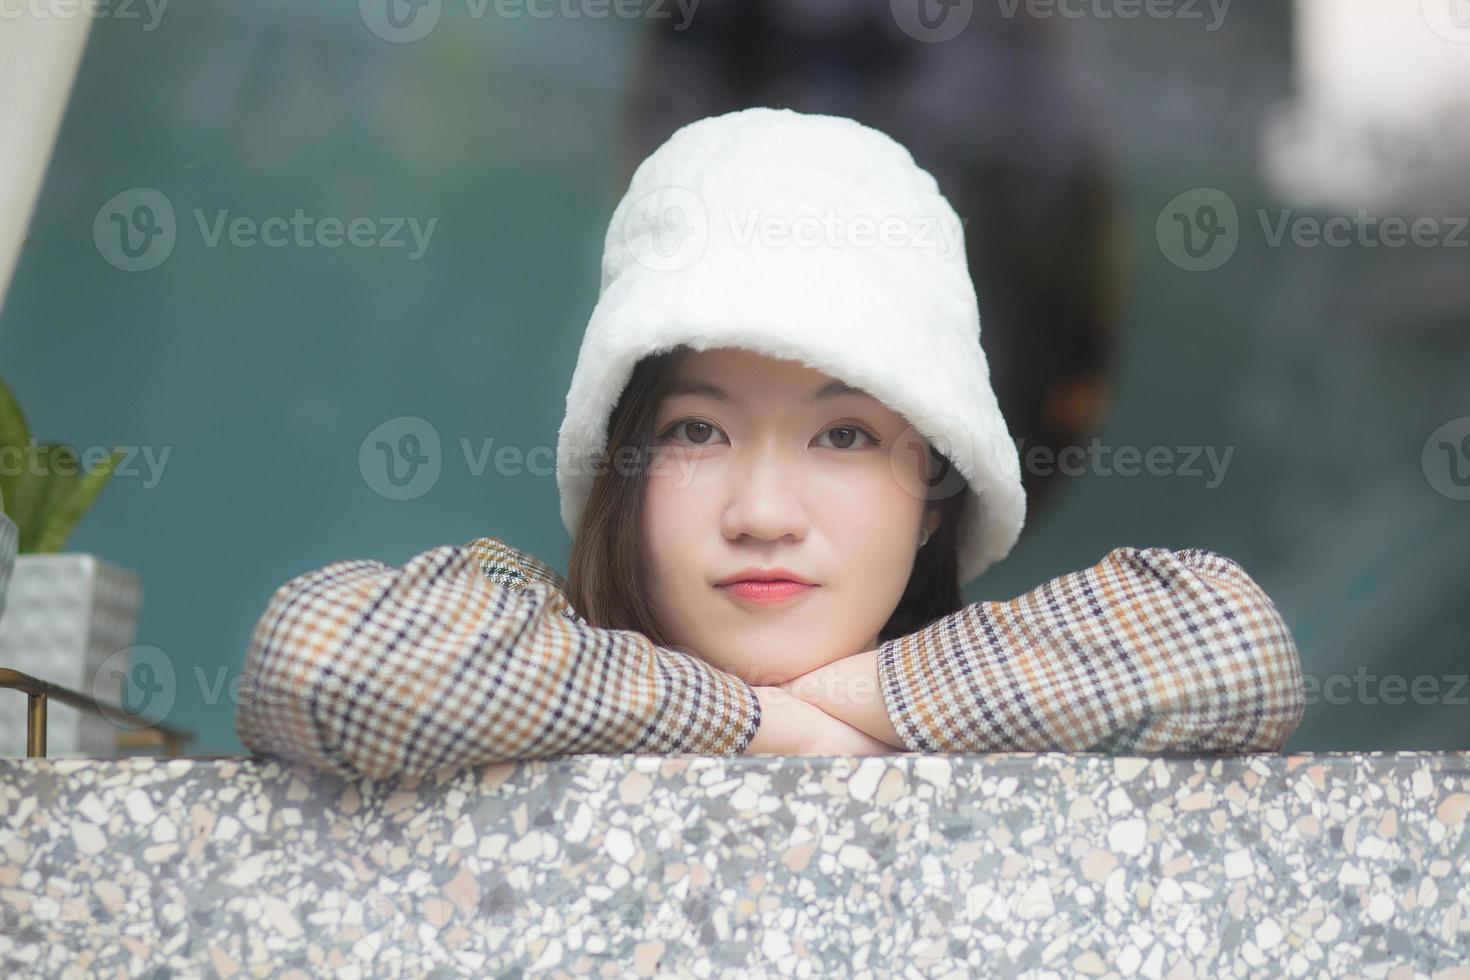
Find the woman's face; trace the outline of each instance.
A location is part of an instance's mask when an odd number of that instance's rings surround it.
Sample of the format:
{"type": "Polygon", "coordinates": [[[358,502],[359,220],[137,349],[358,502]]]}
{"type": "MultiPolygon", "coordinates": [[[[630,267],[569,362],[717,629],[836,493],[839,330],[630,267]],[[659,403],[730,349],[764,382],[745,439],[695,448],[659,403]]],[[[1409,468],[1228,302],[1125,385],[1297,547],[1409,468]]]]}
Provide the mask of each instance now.
{"type": "Polygon", "coordinates": [[[877,635],[898,604],[915,562],[922,525],[933,531],[938,513],[916,492],[928,468],[925,444],[905,418],[864,393],[843,387],[830,376],[801,364],[732,347],[694,352],[679,367],[657,411],[643,513],[644,542],[655,600],[670,642],[753,684],[775,685],[877,645],[877,635]],[[757,587],[721,586],[722,581],[749,569],[783,569],[815,585],[785,597],[757,587]]]}

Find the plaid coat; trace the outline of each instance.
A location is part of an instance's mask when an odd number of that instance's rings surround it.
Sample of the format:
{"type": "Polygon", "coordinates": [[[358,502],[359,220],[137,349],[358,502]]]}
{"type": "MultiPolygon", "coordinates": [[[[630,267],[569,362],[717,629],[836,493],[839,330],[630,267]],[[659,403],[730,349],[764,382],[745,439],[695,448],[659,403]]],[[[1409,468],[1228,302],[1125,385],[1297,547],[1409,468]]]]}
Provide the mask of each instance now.
{"type": "MultiPolygon", "coordinates": [[[[281,756],[348,777],[423,774],[475,764],[578,753],[741,754],[757,732],[761,709],[750,685],[685,653],[658,647],[639,632],[591,627],[569,604],[565,581],[544,563],[492,537],[426,550],[398,568],[370,560],[340,561],[294,578],[274,592],[250,639],[235,726],[243,743],[255,753],[281,756]]],[[[1237,563],[1207,550],[1119,547],[1088,568],[1060,576],[1011,601],[974,603],[878,648],[879,685],[890,719],[908,749],[919,752],[1074,751],[1133,753],[1278,751],[1305,710],[1301,669],[1294,641],[1271,600],[1237,563]]]]}

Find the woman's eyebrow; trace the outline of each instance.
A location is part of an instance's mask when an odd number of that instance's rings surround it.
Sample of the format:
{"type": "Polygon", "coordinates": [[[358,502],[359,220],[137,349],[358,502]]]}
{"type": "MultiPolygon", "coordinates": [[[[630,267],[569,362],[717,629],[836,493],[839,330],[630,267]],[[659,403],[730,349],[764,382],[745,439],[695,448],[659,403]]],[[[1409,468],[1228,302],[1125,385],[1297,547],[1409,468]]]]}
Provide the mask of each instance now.
{"type": "MultiPolygon", "coordinates": [[[[675,380],[670,383],[666,395],[705,395],[722,402],[737,405],[741,403],[739,399],[718,386],[708,382],[689,380],[675,380]]],[[[808,401],[812,402],[843,395],[856,395],[870,397],[867,392],[840,381],[830,381],[808,396],[808,401]]]]}

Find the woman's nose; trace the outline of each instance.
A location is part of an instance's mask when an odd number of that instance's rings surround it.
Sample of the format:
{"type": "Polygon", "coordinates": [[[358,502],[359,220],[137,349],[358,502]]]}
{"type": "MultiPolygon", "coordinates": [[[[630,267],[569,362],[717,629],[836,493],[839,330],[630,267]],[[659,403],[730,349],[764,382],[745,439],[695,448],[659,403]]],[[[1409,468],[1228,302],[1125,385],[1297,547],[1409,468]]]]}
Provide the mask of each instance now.
{"type": "Polygon", "coordinates": [[[805,501],[806,476],[801,459],[788,457],[775,447],[768,446],[763,448],[749,447],[732,469],[728,496],[722,518],[722,529],[727,538],[733,540],[745,535],[761,540],[778,540],[786,535],[802,539],[807,531],[809,518],[805,501]]]}

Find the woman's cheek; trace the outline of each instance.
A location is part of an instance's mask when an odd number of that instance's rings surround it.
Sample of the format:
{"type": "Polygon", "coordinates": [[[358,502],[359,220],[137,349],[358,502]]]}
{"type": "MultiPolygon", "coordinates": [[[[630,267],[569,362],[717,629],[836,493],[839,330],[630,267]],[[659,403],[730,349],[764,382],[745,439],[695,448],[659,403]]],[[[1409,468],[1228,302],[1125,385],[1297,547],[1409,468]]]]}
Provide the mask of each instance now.
{"type": "Polygon", "coordinates": [[[884,460],[878,460],[874,465],[837,474],[825,482],[822,495],[827,514],[861,540],[875,544],[883,551],[889,550],[894,542],[908,542],[911,524],[916,534],[923,503],[904,487],[884,460]]]}
{"type": "Polygon", "coordinates": [[[707,541],[709,528],[716,519],[707,505],[712,494],[696,480],[681,479],[677,465],[671,465],[666,472],[651,473],[646,481],[643,502],[643,527],[645,549],[650,559],[655,583],[671,583],[686,582],[704,575],[698,559],[702,542],[707,541]]]}
{"type": "Polygon", "coordinates": [[[675,501],[661,478],[650,476],[645,486],[642,512],[642,529],[644,549],[649,561],[650,584],[654,591],[656,600],[663,599],[661,583],[672,580],[668,566],[672,558],[668,551],[682,538],[675,525],[679,512],[675,501]]]}
{"type": "Polygon", "coordinates": [[[852,485],[844,506],[838,513],[841,524],[833,529],[834,536],[849,543],[848,558],[853,567],[865,568],[867,576],[860,584],[862,592],[873,608],[891,608],[896,606],[910,575],[917,552],[917,536],[923,509],[923,501],[918,499],[901,484],[885,462],[880,471],[865,473],[866,479],[852,485]]]}

